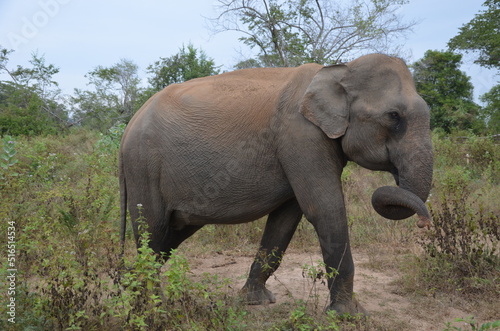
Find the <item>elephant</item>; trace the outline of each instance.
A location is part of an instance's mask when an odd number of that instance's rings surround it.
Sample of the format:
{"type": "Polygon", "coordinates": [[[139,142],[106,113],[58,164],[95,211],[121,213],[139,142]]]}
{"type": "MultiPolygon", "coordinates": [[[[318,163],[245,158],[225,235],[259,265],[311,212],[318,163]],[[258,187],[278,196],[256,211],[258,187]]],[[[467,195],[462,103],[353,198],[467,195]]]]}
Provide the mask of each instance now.
{"type": "Polygon", "coordinates": [[[137,245],[139,234],[137,219],[145,219],[150,236],[149,246],[166,260],[172,250],[206,224],[235,224],[253,221],[268,215],[259,249],[241,293],[249,304],[266,304],[275,302],[275,296],[265,287],[266,281],[279,266],[282,257],[302,217],[312,224],[317,234],[325,265],[338,271],[336,277],[328,280],[330,299],[328,309],[353,314],[366,312],[353,296],[354,267],[349,240],[347,216],[340,175],[349,160],[371,170],[391,172],[397,185],[378,188],[372,195],[373,208],[383,217],[398,220],[417,214],[419,227],[429,226],[430,217],[425,205],[432,183],[433,156],[430,135],[430,112],[426,102],[417,94],[411,73],[402,59],[380,54],[367,54],[347,63],[324,66],[312,63],[290,68],[254,68],[238,70],[170,85],[152,96],[130,120],[122,138],[119,154],[119,168],[121,207],[121,241],[125,240],[126,213],[128,208],[137,245]]]}

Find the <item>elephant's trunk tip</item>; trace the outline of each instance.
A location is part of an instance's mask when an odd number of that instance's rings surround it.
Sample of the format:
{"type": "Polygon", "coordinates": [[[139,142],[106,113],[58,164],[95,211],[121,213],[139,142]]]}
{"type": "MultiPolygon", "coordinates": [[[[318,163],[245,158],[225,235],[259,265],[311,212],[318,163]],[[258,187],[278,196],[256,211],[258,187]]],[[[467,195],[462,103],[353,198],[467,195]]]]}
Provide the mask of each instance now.
{"type": "Polygon", "coordinates": [[[430,229],[431,225],[431,222],[430,217],[423,215],[418,215],[419,220],[417,222],[417,226],[420,228],[425,228],[430,229]]]}

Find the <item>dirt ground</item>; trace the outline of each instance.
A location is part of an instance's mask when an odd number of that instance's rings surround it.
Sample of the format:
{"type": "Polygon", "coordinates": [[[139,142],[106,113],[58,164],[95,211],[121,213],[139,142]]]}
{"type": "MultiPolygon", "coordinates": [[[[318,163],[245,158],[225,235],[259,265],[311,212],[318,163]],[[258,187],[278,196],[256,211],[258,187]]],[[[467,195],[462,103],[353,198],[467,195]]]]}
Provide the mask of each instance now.
{"type": "MultiPolygon", "coordinates": [[[[475,314],[455,307],[452,298],[418,297],[408,298],[398,293],[395,282],[402,276],[395,270],[375,270],[370,267],[369,254],[353,252],[356,267],[355,286],[355,292],[359,301],[370,314],[370,318],[377,320],[377,325],[384,325],[385,330],[444,330],[446,322],[451,322],[458,318],[466,318],[475,314]]],[[[275,294],[277,301],[275,305],[297,300],[302,300],[315,303],[320,310],[327,306],[327,286],[318,281],[314,288],[312,280],[303,276],[303,265],[317,265],[321,258],[320,254],[305,253],[291,251],[286,253],[282,264],[275,274],[268,280],[267,287],[275,294]]],[[[212,254],[207,253],[200,257],[188,257],[193,274],[211,273],[232,280],[231,288],[236,292],[243,286],[250,266],[253,260],[253,256],[243,256],[226,252],[212,254]]],[[[455,322],[453,326],[471,329],[462,322],[455,322]]],[[[265,307],[249,309],[267,309],[265,307]]]]}

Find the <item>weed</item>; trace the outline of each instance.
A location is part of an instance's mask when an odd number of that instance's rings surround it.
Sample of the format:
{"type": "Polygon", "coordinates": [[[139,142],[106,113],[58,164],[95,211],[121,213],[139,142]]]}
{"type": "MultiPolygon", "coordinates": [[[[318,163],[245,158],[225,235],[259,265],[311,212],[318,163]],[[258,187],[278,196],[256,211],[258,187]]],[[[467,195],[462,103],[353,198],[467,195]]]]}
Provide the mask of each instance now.
{"type": "Polygon", "coordinates": [[[460,327],[452,326],[452,322],[449,322],[445,323],[446,327],[443,331],[449,331],[453,330],[462,331],[468,330],[473,331],[480,331],[495,330],[500,328],[500,320],[493,321],[491,322],[487,322],[480,325],[479,324],[474,318],[475,317],[470,317],[465,319],[459,318],[454,321],[460,323],[464,323],[469,326],[465,330],[460,327]]]}
{"type": "Polygon", "coordinates": [[[315,322],[314,318],[306,312],[306,305],[302,304],[290,313],[289,321],[290,325],[293,330],[301,330],[299,331],[308,330],[313,330],[315,322]]]}
{"type": "Polygon", "coordinates": [[[319,301],[319,291],[318,284],[326,286],[329,279],[334,279],[338,275],[338,271],[336,269],[329,267],[322,261],[318,261],[316,265],[314,264],[311,265],[305,264],[302,267],[302,276],[308,281],[310,290],[308,297],[313,299],[313,305],[316,310],[321,310],[325,309],[328,303],[322,307],[320,306],[319,301]]]}
{"type": "Polygon", "coordinates": [[[295,305],[297,307],[290,312],[287,320],[282,323],[277,323],[269,330],[294,330],[307,331],[312,330],[316,331],[323,330],[371,330],[371,323],[367,318],[360,316],[352,316],[348,314],[339,315],[334,311],[326,311],[326,312],[314,310],[311,312],[306,303],[302,301],[298,301],[295,305]]]}
{"type": "MultiPolygon", "coordinates": [[[[5,136],[2,140],[3,144],[3,150],[0,156],[0,166],[3,171],[0,174],[0,179],[3,179],[4,173],[11,167],[15,165],[19,161],[16,157],[17,152],[15,148],[15,143],[14,139],[10,136],[5,136]]],[[[15,172],[13,172],[8,175],[15,176],[19,175],[15,172]]]]}

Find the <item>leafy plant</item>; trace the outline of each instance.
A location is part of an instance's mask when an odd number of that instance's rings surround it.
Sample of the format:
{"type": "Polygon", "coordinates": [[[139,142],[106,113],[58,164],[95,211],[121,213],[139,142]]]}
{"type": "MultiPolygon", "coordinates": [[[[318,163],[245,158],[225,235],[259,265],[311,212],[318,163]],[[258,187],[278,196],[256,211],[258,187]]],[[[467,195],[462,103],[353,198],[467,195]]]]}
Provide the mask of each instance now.
{"type": "Polygon", "coordinates": [[[0,153],[0,166],[5,170],[12,166],[18,162],[17,158],[15,156],[17,152],[16,153],[15,147],[15,143],[12,137],[7,135],[8,136],[4,136],[3,141],[3,151],[1,155],[0,153]]]}
{"type": "Polygon", "coordinates": [[[299,330],[303,331],[308,330],[313,330],[315,322],[313,317],[306,312],[306,305],[301,305],[290,313],[289,322],[293,330],[299,330]]]}
{"type": "Polygon", "coordinates": [[[287,321],[282,326],[271,329],[274,330],[302,330],[300,331],[317,330],[370,330],[370,322],[365,318],[361,316],[352,316],[349,314],[344,314],[340,315],[331,310],[325,312],[320,310],[312,309],[312,311],[308,310],[306,302],[299,301],[294,305],[298,306],[290,312],[287,321]]]}
{"type": "Polygon", "coordinates": [[[144,229],[144,221],[139,227],[141,231],[140,244],[136,261],[130,266],[130,270],[121,277],[120,284],[122,288],[120,295],[113,297],[111,301],[108,305],[111,306],[112,315],[120,320],[123,328],[135,330],[157,329],[164,328],[164,318],[157,318],[166,314],[165,308],[162,304],[159,271],[162,265],[158,260],[154,252],[149,246],[149,234],[144,229]]]}
{"type": "Polygon", "coordinates": [[[461,318],[455,319],[455,322],[463,322],[467,324],[470,328],[465,329],[465,330],[460,327],[452,326],[453,322],[449,322],[445,323],[446,327],[443,331],[449,331],[453,330],[462,331],[468,330],[475,331],[480,331],[495,330],[499,328],[500,328],[500,320],[493,321],[491,322],[487,322],[480,325],[479,324],[475,319],[475,318],[471,316],[471,317],[464,319],[461,318]]]}
{"type": "Polygon", "coordinates": [[[1,169],[0,175],[0,179],[3,179],[5,175],[16,177],[19,175],[17,172],[13,172],[9,173],[7,171],[17,163],[19,162],[16,156],[17,152],[15,148],[15,143],[14,139],[10,136],[5,135],[2,141],[3,143],[2,152],[0,155],[0,165],[1,169]]]}
{"type": "Polygon", "coordinates": [[[315,309],[321,309],[319,302],[319,292],[318,283],[326,286],[329,279],[334,279],[338,275],[338,271],[336,269],[327,267],[325,263],[319,260],[316,265],[312,264],[313,265],[304,264],[302,267],[302,276],[307,279],[310,284],[310,288],[309,297],[314,299],[314,305],[315,309]]]}

